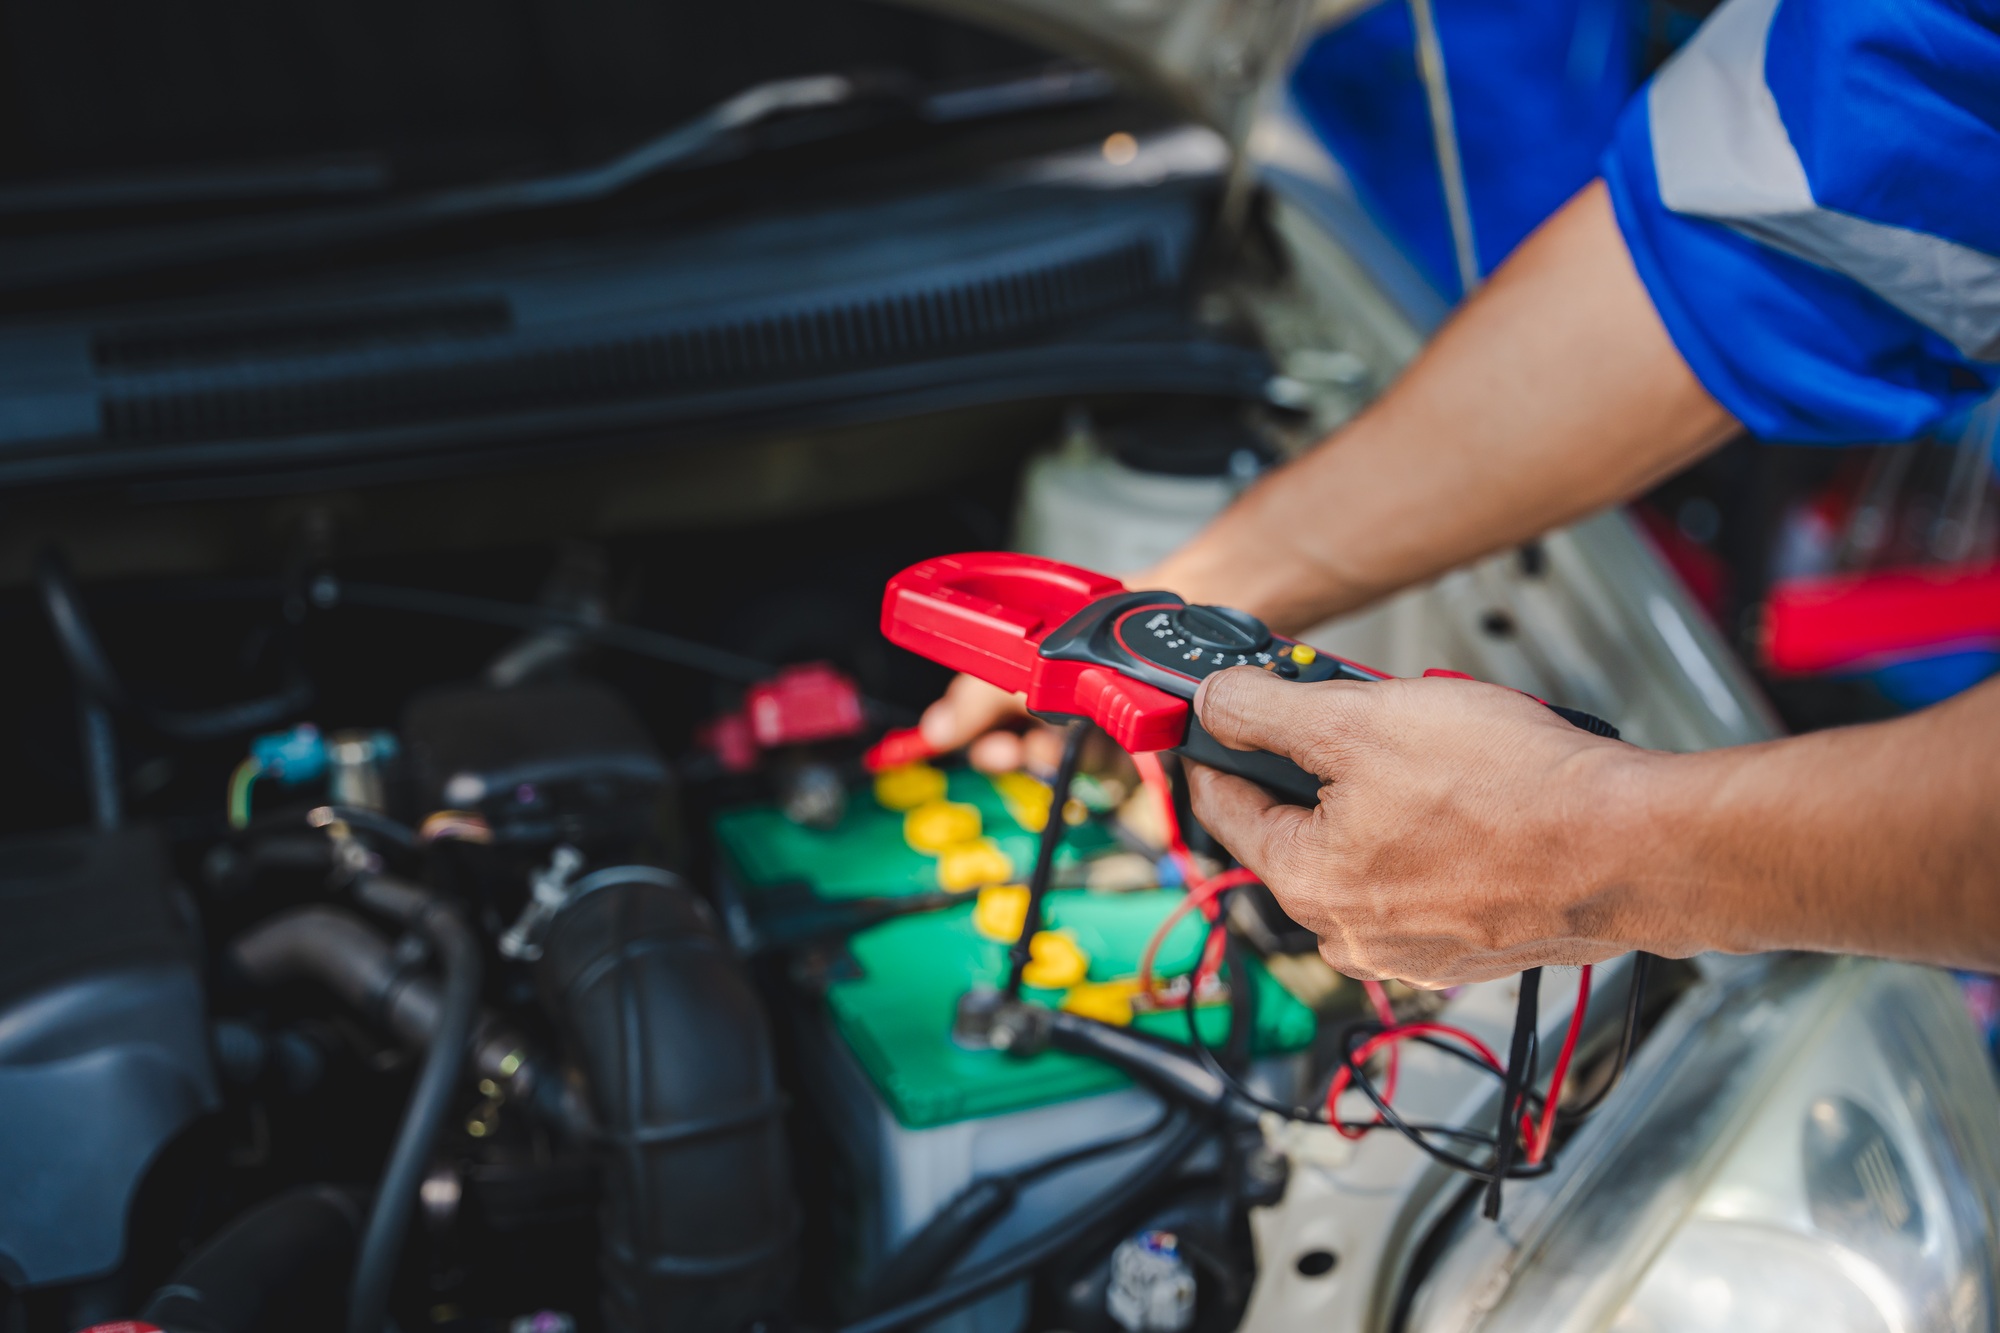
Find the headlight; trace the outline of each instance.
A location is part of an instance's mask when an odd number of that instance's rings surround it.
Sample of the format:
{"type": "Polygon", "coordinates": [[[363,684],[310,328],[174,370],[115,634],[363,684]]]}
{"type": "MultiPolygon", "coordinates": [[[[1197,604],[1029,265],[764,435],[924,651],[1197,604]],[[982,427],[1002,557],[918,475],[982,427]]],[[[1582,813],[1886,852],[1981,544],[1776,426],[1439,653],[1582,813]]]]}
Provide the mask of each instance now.
{"type": "Polygon", "coordinates": [[[1467,1225],[1417,1298],[1412,1329],[1606,1333],[1795,1330],[1853,1333],[2000,1328],[2000,1093],[1953,985],[1938,972],[1875,962],[1789,959],[1757,965],[1733,983],[1712,986],[1664,1025],[1611,1112],[1570,1144],[1557,1176],[1510,1192],[1501,1227],[1467,1225]]]}

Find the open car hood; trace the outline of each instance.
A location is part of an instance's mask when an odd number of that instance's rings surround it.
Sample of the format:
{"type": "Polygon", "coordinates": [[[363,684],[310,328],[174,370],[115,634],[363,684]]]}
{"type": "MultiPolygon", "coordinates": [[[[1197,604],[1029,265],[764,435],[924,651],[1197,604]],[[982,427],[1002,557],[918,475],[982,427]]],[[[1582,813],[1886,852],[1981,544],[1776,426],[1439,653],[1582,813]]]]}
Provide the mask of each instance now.
{"type": "Polygon", "coordinates": [[[933,11],[1016,36],[1097,64],[1135,88],[1158,95],[1241,146],[1247,137],[1265,91],[1283,78],[1303,32],[1333,25],[1372,5],[1377,0],[896,0],[907,7],[933,11]]]}

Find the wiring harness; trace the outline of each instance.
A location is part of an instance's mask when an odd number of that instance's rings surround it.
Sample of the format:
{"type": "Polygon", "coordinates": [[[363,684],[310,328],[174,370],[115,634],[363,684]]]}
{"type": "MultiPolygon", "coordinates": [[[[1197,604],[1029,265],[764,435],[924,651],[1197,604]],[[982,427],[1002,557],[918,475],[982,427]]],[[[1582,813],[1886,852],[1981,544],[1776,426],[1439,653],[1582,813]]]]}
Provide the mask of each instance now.
{"type": "MultiPolygon", "coordinates": [[[[1342,1035],[1341,1058],[1317,1104],[1305,1108],[1281,1105],[1246,1087],[1204,1043],[1193,1013],[1199,996],[1215,983],[1225,965],[1235,972],[1232,999],[1249,991],[1240,960],[1232,960],[1226,907],[1232,891],[1259,882],[1253,872],[1239,867],[1207,875],[1186,844],[1175,809],[1171,779],[1157,754],[1142,753],[1131,756],[1141,779],[1159,801],[1167,833],[1168,855],[1183,875],[1187,895],[1158,926],[1143,952],[1138,975],[1141,995],[1155,1008],[1185,1007],[1189,1044],[1205,1068],[1242,1102],[1291,1120],[1327,1125],[1350,1140],[1387,1128],[1403,1135],[1435,1161],[1486,1183],[1484,1215],[1499,1217],[1501,1182],[1546,1174],[1559,1127],[1577,1121],[1603,1101],[1623,1073],[1635,1039],[1649,958],[1638,955],[1628,996],[1624,1030],[1609,1079],[1586,1103],[1563,1109],[1559,1104],[1586,1020],[1594,968],[1581,968],[1577,997],[1544,1094],[1538,1093],[1540,967],[1522,973],[1510,1049],[1504,1061],[1484,1040],[1460,1027],[1431,1021],[1399,1021],[1381,981],[1363,981],[1375,1020],[1353,1025],[1342,1035]],[[1402,1046],[1413,1041],[1464,1061],[1502,1083],[1498,1122],[1492,1131],[1412,1122],[1395,1109],[1402,1046]],[[1196,912],[1208,923],[1202,948],[1184,990],[1170,994],[1159,987],[1154,973],[1159,952],[1175,926],[1196,912]],[[1372,1120],[1343,1119],[1339,1103],[1349,1090],[1360,1092],[1375,1108],[1372,1120]],[[1367,1069],[1379,1057],[1385,1067],[1379,1087],[1367,1069]]],[[[1063,774],[1058,775],[1057,803],[1065,797],[1063,774]]]]}

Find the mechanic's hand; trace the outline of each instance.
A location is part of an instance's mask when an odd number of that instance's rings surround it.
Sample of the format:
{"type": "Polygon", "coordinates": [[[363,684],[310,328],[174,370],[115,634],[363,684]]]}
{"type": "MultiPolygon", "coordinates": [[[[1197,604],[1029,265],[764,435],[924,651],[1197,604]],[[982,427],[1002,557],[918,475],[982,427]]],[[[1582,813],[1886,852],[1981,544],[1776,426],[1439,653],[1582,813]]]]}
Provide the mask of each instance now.
{"type": "Polygon", "coordinates": [[[1207,677],[1194,701],[1203,725],[1226,746],[1280,753],[1327,782],[1314,809],[1280,804],[1259,785],[1197,765],[1189,765],[1193,811],[1210,833],[1263,879],[1291,915],[1319,936],[1322,956],[1338,971],[1362,979],[1396,978],[1429,988],[1514,974],[1532,965],[1594,962],[1640,946],[1631,937],[1639,912],[1617,874],[1620,814],[1643,800],[1639,779],[1657,755],[1583,732],[1524,695],[1495,685],[1446,678],[1305,684],[1284,682],[1252,667],[1207,677]]]}
{"type": "Polygon", "coordinates": [[[924,741],[940,754],[969,746],[968,761],[982,772],[1005,772],[1021,767],[1025,760],[1023,738],[1014,731],[1001,729],[1029,718],[1021,695],[1003,690],[968,674],[955,675],[944,694],[927,708],[918,722],[924,741]]]}

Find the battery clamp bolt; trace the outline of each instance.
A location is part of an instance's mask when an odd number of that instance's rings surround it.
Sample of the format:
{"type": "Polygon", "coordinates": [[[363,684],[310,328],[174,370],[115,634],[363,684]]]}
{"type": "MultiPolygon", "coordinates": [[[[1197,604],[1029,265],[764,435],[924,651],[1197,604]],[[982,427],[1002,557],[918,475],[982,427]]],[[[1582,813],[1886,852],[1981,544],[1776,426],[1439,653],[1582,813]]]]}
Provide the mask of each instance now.
{"type": "Polygon", "coordinates": [[[307,820],[310,825],[325,831],[332,845],[333,861],[330,882],[337,886],[347,884],[363,876],[379,873],[383,867],[382,858],[353,835],[353,831],[331,806],[319,806],[308,812],[307,820]]]}
{"type": "Polygon", "coordinates": [[[542,955],[541,939],[548,925],[569,900],[573,882],[585,864],[584,854],[572,845],[562,844],[555,848],[547,865],[532,872],[530,878],[531,894],[519,917],[500,938],[496,947],[504,957],[520,961],[535,961],[542,955]]]}

